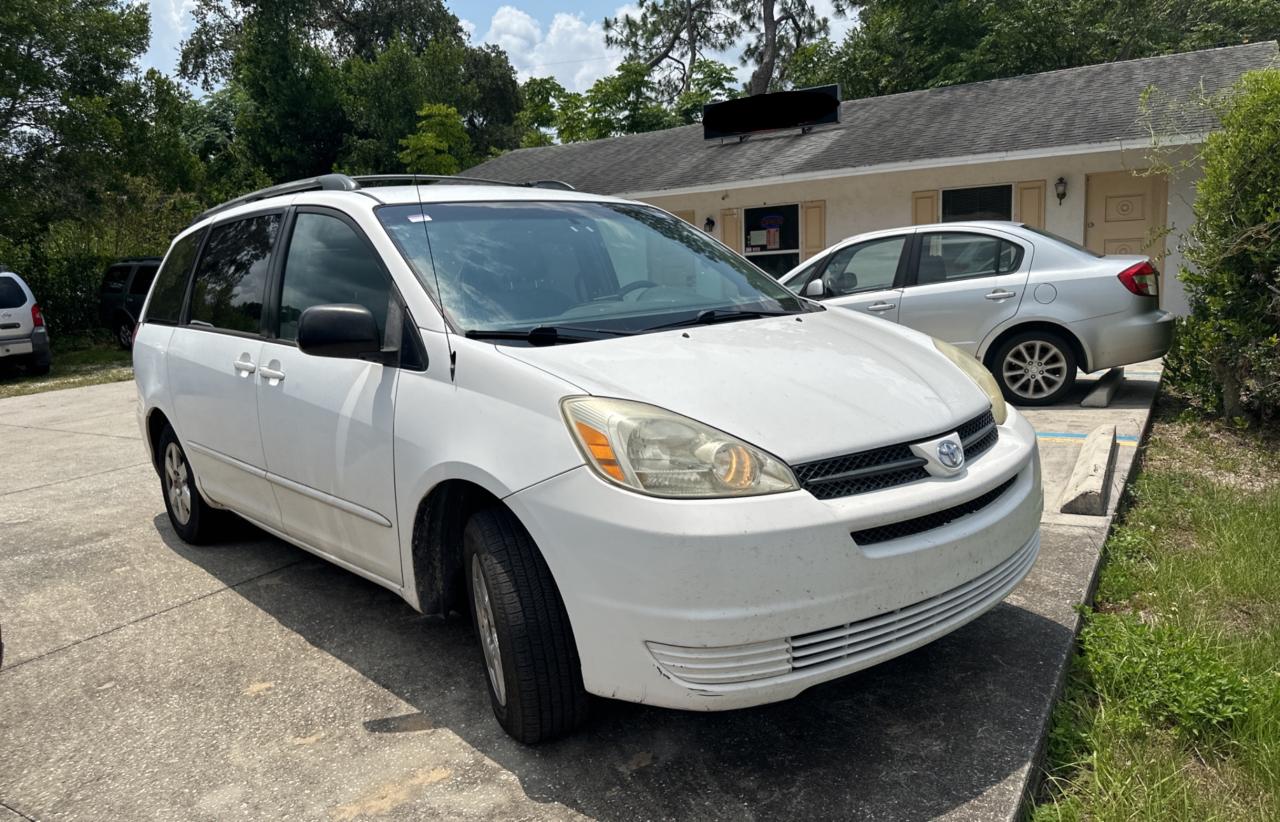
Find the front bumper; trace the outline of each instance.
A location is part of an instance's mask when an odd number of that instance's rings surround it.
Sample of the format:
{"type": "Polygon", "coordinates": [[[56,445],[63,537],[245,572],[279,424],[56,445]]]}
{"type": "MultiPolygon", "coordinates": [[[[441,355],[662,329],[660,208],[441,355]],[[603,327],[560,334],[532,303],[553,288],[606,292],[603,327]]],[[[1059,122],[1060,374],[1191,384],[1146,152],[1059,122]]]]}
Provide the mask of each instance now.
{"type": "Polygon", "coordinates": [[[514,494],[506,500],[541,548],[561,592],[574,630],[587,691],[603,696],[676,708],[719,711],[784,700],[814,685],[897,656],[952,631],[997,604],[1028,573],[1038,551],[1042,493],[1034,430],[1013,410],[995,445],[954,478],[936,478],[867,494],[821,501],[804,491],[744,499],[689,501],[652,498],[615,488],[582,466],[514,494]],[[850,533],[921,516],[964,503],[1005,484],[1009,485],[992,503],[950,524],[905,537],[859,546],[850,533]]]}

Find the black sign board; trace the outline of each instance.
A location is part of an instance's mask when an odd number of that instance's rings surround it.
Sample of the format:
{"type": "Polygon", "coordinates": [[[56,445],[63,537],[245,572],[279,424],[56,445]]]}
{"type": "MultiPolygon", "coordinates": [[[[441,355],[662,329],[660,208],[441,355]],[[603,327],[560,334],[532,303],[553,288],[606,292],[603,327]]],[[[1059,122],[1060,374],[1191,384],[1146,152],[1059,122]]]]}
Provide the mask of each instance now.
{"type": "Polygon", "coordinates": [[[840,105],[838,84],[744,97],[705,105],[702,114],[705,140],[735,137],[763,132],[799,128],[805,129],[819,125],[838,123],[840,105]]]}

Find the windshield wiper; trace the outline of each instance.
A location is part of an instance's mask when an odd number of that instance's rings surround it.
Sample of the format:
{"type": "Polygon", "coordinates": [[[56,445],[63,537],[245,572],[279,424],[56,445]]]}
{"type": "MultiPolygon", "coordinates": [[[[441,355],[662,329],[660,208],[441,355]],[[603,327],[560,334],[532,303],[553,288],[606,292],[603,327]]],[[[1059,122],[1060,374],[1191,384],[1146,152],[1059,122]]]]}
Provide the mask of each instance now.
{"type": "Polygon", "coordinates": [[[560,344],[591,341],[613,336],[625,336],[634,333],[629,331],[568,326],[538,326],[525,330],[483,329],[472,329],[465,332],[465,336],[472,339],[487,340],[505,340],[524,341],[534,346],[544,346],[560,344]]]}
{"type": "Polygon", "coordinates": [[[649,327],[643,330],[652,331],[682,327],[713,324],[722,322],[780,316],[786,316],[801,312],[734,309],[706,309],[698,313],[695,317],[649,327]]]}

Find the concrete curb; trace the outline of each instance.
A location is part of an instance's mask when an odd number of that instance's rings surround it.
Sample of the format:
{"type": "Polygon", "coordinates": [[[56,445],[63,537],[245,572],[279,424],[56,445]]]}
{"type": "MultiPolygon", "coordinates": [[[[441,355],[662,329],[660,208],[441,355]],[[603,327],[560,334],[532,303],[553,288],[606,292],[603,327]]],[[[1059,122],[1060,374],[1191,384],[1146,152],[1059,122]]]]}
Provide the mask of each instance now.
{"type": "Polygon", "coordinates": [[[1101,425],[1090,433],[1083,444],[1069,480],[1062,494],[1059,509],[1061,513],[1104,516],[1108,509],[1108,497],[1115,460],[1116,436],[1116,425],[1101,425]]]}

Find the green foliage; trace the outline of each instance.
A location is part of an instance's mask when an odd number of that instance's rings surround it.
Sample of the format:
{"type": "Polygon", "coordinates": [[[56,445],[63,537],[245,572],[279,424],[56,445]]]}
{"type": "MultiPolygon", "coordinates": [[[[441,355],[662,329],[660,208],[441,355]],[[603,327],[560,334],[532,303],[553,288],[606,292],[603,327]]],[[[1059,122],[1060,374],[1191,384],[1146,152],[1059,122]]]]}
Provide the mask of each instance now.
{"type": "Polygon", "coordinates": [[[840,82],[845,99],[871,96],[1048,71],[1056,69],[1274,38],[1280,34],[1280,4],[1266,0],[1131,0],[1119,4],[1110,0],[1021,0],[997,3],[981,0],[869,0],[857,3],[859,24],[837,48],[800,49],[792,59],[804,80],[791,79],[798,85],[808,85],[818,77],[824,82],[840,82]]]}
{"type": "Polygon", "coordinates": [[[736,79],[732,69],[720,62],[702,59],[696,62],[693,68],[692,81],[689,89],[680,95],[675,106],[677,114],[683,123],[689,124],[701,121],[702,107],[710,103],[734,98],[740,95],[734,87],[736,79]]]}
{"type": "Polygon", "coordinates": [[[458,111],[451,106],[440,104],[426,104],[418,113],[420,118],[416,132],[400,141],[403,148],[400,158],[406,169],[413,173],[451,175],[472,164],[471,143],[458,111]]]}
{"type": "Polygon", "coordinates": [[[1203,176],[1197,185],[1195,219],[1185,256],[1190,265],[1180,274],[1193,312],[1182,328],[1171,377],[1176,388],[1230,419],[1247,413],[1265,419],[1280,416],[1280,68],[1247,73],[1225,99],[1215,103],[1223,127],[1209,136],[1202,147],[1203,176]]]}
{"type": "Polygon", "coordinates": [[[1252,694],[1248,680],[1225,660],[1219,648],[1205,638],[1168,621],[1150,625],[1129,614],[1092,614],[1080,637],[1084,670],[1099,698],[1124,714],[1123,720],[1136,728],[1168,727],[1185,743],[1214,747],[1230,736],[1235,724],[1246,716],[1252,694]]]}

